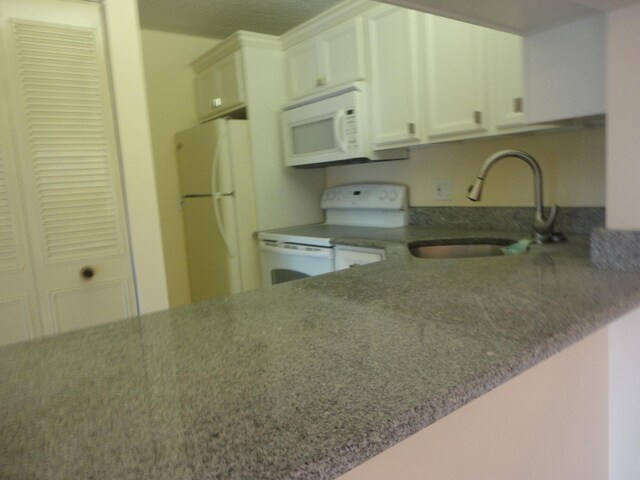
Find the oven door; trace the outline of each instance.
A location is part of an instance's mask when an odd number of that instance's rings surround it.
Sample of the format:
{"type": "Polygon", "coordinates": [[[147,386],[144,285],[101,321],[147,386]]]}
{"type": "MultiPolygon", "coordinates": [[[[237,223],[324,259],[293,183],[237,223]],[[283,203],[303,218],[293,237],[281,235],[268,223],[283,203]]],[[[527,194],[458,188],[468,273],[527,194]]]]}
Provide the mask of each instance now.
{"type": "Polygon", "coordinates": [[[260,241],[263,285],[273,285],[289,281],[334,271],[334,258],[333,247],[324,247],[268,241],[260,241]]]}

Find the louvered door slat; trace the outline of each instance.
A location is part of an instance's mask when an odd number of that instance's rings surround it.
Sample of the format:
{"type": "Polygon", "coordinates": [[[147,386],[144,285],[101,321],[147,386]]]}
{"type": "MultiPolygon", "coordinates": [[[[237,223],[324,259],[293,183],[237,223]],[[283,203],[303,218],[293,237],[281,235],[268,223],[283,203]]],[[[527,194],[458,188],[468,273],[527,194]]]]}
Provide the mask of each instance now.
{"type": "Polygon", "coordinates": [[[15,231],[15,226],[11,214],[12,211],[8,193],[4,163],[3,153],[0,149],[0,272],[10,271],[19,268],[21,263],[18,252],[15,231]]]}
{"type": "Polygon", "coordinates": [[[118,215],[115,209],[114,189],[109,160],[99,72],[96,61],[96,46],[93,31],[89,30],[18,21],[13,21],[13,29],[27,130],[42,230],[48,262],[64,261],[71,255],[75,258],[85,255],[92,258],[120,253],[122,249],[118,215]]]}

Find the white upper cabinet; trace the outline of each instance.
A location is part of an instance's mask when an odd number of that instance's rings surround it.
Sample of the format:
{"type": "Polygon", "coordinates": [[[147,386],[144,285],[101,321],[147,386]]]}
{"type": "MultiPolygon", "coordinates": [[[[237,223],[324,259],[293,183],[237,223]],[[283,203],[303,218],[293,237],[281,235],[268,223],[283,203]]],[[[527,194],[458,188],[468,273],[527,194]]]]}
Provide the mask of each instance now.
{"type": "Polygon", "coordinates": [[[361,17],[355,17],[331,27],[317,35],[302,41],[288,48],[285,53],[289,85],[290,98],[299,98],[344,83],[365,79],[363,21],[361,17]]]}
{"type": "Polygon", "coordinates": [[[283,35],[290,98],[298,98],[353,80],[366,80],[369,90],[371,133],[374,149],[379,150],[535,130],[549,126],[525,124],[525,114],[530,122],[532,109],[527,106],[546,83],[538,78],[546,74],[539,64],[529,60],[527,75],[536,79],[536,93],[532,89],[524,102],[523,37],[392,5],[362,0],[353,0],[283,35]],[[543,72],[535,75],[531,71],[534,67],[543,72]]]}
{"type": "Polygon", "coordinates": [[[294,98],[306,95],[314,91],[321,86],[321,75],[318,68],[319,58],[316,38],[312,38],[295,45],[286,51],[286,59],[289,87],[289,97],[294,98]]]}
{"type": "Polygon", "coordinates": [[[421,26],[419,20],[423,15],[415,11],[387,5],[381,5],[366,13],[367,25],[370,80],[370,103],[372,114],[372,136],[375,148],[380,149],[399,146],[416,145],[425,141],[422,116],[423,104],[420,83],[420,58],[421,26]]]}
{"type": "Polygon", "coordinates": [[[227,55],[202,69],[196,74],[195,86],[198,112],[200,119],[214,118],[244,106],[245,100],[244,78],[240,50],[227,55]]]}
{"type": "Polygon", "coordinates": [[[431,139],[440,139],[459,135],[484,133],[488,130],[487,99],[487,29],[473,25],[433,15],[426,15],[425,68],[425,76],[427,91],[425,106],[427,114],[427,124],[428,134],[431,139]]]}
{"type": "Polygon", "coordinates": [[[520,36],[493,30],[488,30],[488,49],[489,79],[491,110],[491,123],[497,134],[503,132],[507,133],[510,129],[523,127],[525,123],[524,112],[524,78],[523,55],[523,40],[520,36]]]}

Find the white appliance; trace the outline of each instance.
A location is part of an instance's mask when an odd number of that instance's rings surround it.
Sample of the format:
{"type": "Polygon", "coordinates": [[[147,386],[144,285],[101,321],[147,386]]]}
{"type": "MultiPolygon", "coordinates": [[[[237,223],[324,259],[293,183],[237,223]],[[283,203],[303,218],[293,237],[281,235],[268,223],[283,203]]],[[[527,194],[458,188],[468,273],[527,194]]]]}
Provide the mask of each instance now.
{"type": "Polygon", "coordinates": [[[383,253],[368,249],[348,248],[336,255],[333,240],[336,235],[344,234],[343,226],[389,228],[407,226],[408,220],[407,186],[392,184],[355,184],[333,187],[325,190],[321,203],[322,208],[326,210],[326,224],[286,228],[259,233],[263,284],[272,285],[306,277],[327,273],[355,264],[361,264],[384,259],[383,253]]]}
{"type": "Polygon", "coordinates": [[[281,115],[283,146],[286,166],[303,167],[320,167],[328,164],[343,163],[359,163],[371,160],[391,160],[408,158],[408,150],[400,149],[373,151],[373,145],[371,140],[366,85],[362,82],[356,82],[347,86],[331,90],[302,99],[285,106],[281,115]]]}
{"type": "Polygon", "coordinates": [[[191,296],[193,302],[209,299],[260,287],[260,269],[258,245],[254,235],[257,227],[252,166],[248,128],[246,120],[217,119],[178,133],[176,137],[182,206],[183,210],[191,296]]]}

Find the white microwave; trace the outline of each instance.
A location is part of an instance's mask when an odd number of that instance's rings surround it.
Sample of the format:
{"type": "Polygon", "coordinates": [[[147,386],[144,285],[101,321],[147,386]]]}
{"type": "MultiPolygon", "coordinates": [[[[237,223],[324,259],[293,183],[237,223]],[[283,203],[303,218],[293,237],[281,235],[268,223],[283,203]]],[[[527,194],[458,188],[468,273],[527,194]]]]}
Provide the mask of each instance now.
{"type": "Polygon", "coordinates": [[[281,113],[281,122],[285,165],[296,167],[317,167],[339,163],[358,163],[374,160],[392,160],[408,158],[408,149],[399,149],[374,151],[370,135],[370,126],[367,106],[366,85],[360,81],[299,100],[284,107],[281,113]]]}

